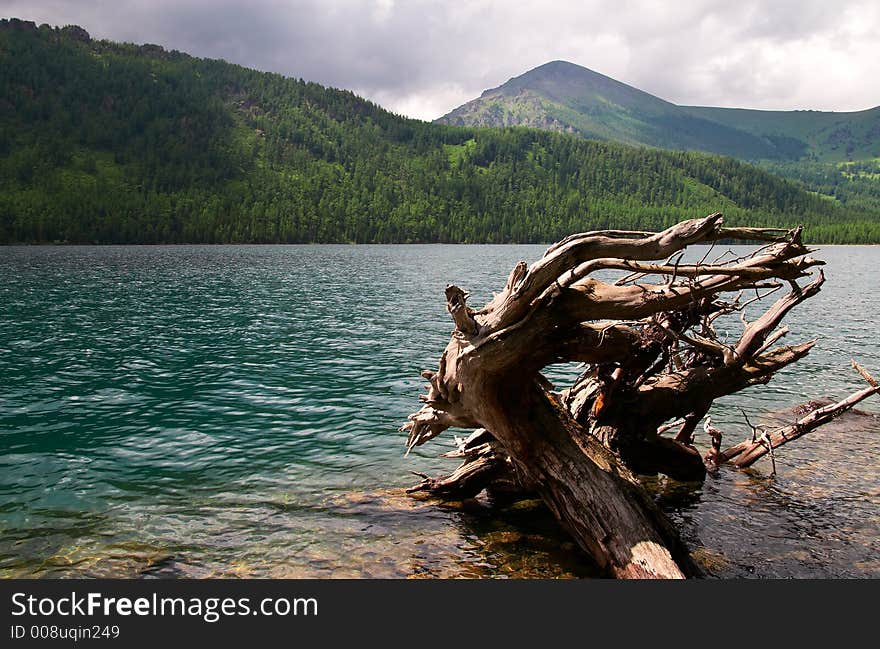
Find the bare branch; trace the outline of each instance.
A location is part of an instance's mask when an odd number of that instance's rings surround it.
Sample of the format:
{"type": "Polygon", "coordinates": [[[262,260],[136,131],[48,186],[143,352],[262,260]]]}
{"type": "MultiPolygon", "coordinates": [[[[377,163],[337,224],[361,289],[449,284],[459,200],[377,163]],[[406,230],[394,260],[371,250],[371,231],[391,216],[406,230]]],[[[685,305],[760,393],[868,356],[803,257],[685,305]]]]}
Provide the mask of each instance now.
{"type": "Polygon", "coordinates": [[[745,241],[779,241],[791,235],[793,231],[784,229],[766,228],[732,227],[721,227],[715,236],[716,240],[727,239],[745,241]]]}
{"type": "MultiPolygon", "coordinates": [[[[783,346],[754,357],[741,364],[713,368],[702,365],[688,369],[661,375],[648,381],[638,389],[632,400],[636,402],[640,416],[659,422],[672,418],[685,416],[694,410],[693,404],[709,403],[722,396],[737,392],[750,386],[767,383],[777,371],[807,355],[814,345],[815,340],[795,346],[783,346]]],[[[618,402],[618,408],[634,410],[634,403],[618,402]]]]}
{"type": "Polygon", "coordinates": [[[878,382],[866,369],[853,359],[852,358],[851,363],[853,368],[873,387],[878,388],[878,382]]]}
{"type": "Polygon", "coordinates": [[[820,270],[815,280],[802,289],[794,290],[780,299],[759,318],[747,326],[745,328],[736,347],[736,355],[741,358],[745,358],[759,351],[770,333],[774,330],[782,319],[793,307],[818,293],[825,280],[824,274],[820,270]]]}
{"type": "Polygon", "coordinates": [[[618,238],[587,233],[573,238],[551,251],[543,258],[531,266],[517,288],[506,295],[502,303],[495,308],[491,321],[487,323],[493,331],[506,327],[516,321],[528,310],[529,304],[560,276],[567,269],[590,260],[605,257],[618,257],[635,260],[663,259],[693,243],[703,240],[718,230],[723,219],[719,212],[704,218],[682,222],[662,232],[639,238],[618,238]]]}
{"type": "Polygon", "coordinates": [[[853,360],[853,365],[871,386],[852,394],[838,402],[816,409],[792,425],[779,428],[769,432],[764,432],[760,438],[748,440],[727,449],[721,455],[721,462],[730,462],[741,468],[750,466],[766,454],[788,442],[798,438],[827,423],[850,409],[863,400],[880,392],[880,387],[867,371],[853,360]]]}
{"type": "MultiPolygon", "coordinates": [[[[602,258],[586,262],[563,274],[556,282],[563,288],[569,287],[579,280],[599,270],[617,269],[637,271],[644,275],[670,275],[671,279],[666,285],[672,285],[678,276],[691,277],[736,276],[746,278],[763,279],[769,277],[784,279],[793,279],[805,276],[807,268],[825,263],[808,257],[803,257],[796,261],[781,262],[772,267],[747,264],[728,266],[698,265],[663,265],[643,263],[614,258],[602,258]]],[[[545,290],[545,294],[553,290],[554,285],[545,290]]]]}

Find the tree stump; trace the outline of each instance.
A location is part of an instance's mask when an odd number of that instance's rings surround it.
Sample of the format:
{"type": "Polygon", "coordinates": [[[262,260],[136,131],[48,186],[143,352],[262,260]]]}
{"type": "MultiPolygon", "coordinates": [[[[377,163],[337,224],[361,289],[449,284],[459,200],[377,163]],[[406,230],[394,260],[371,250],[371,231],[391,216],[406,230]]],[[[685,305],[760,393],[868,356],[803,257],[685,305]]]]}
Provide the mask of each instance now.
{"type": "MultiPolygon", "coordinates": [[[[703,480],[707,469],[737,457],[751,461],[788,439],[783,432],[722,453],[720,431],[705,461],[693,444],[694,432],[716,398],[768,381],[777,371],[807,355],[815,341],[789,346],[773,346],[788,330],[779,323],[789,310],[819,292],[825,277],[821,271],[804,287],[797,281],[823,262],[810,257],[799,230],[724,228],[721,213],[700,219],[684,221],[660,233],[605,231],[573,235],[550,247],[542,258],[528,267],[523,261],[512,270],[503,291],[478,312],[469,307],[465,290],[448,285],[445,300],[456,327],[435,371],[421,372],[429,382],[423,405],[401,429],[408,432],[407,451],[452,427],[481,429],[450,455],[465,460],[452,476],[425,479],[411,490],[446,497],[470,497],[487,488],[536,492],[586,553],[610,576],[625,578],[685,578],[700,574],[678,534],[634,475],[663,473],[682,480],[703,480]],[[746,306],[787,286],[790,290],[754,321],[744,322],[737,340],[722,340],[713,325],[719,318],[743,313],[746,306]],[[571,388],[556,394],[541,371],[550,364],[575,361],[586,364],[584,372],[571,388]],[[749,255],[717,254],[713,244],[721,239],[757,241],[765,243],[749,255]],[[701,243],[711,244],[698,264],[680,263],[685,247],[701,243]],[[598,280],[596,272],[621,271],[615,282],[598,280]]],[[[819,425],[878,390],[875,385],[805,423],[819,425]]]]}

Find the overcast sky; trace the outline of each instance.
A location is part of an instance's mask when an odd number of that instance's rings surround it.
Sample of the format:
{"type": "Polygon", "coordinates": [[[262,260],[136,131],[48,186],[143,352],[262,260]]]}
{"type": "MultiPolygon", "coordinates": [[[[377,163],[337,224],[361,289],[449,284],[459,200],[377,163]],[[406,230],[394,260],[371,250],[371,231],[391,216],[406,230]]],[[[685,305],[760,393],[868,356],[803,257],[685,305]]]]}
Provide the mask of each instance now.
{"type": "Polygon", "coordinates": [[[56,25],[79,24],[97,38],[149,43],[352,90],[398,113],[424,119],[436,118],[480,93],[545,62],[560,59],[582,65],[678,104],[777,109],[862,110],[880,104],[880,2],[876,0],[683,0],[675,2],[624,0],[527,1],[503,0],[131,0],[0,0],[0,15],[56,25]]]}

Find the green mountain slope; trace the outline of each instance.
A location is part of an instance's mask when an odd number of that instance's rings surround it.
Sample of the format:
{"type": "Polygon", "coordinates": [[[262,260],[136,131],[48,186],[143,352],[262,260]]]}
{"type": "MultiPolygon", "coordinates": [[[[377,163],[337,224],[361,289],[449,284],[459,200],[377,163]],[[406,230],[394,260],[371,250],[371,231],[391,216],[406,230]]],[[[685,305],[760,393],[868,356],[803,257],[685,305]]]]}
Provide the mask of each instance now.
{"type": "Polygon", "coordinates": [[[764,159],[781,161],[809,158],[815,161],[859,160],[880,156],[880,107],[865,111],[850,113],[807,111],[769,111],[678,106],[583,67],[561,61],[555,61],[538,67],[491,90],[438,119],[439,123],[469,126],[503,126],[522,125],[578,134],[583,137],[605,139],[669,149],[701,150],[752,160],[764,159]]]}
{"type": "Polygon", "coordinates": [[[680,219],[723,210],[731,223],[787,226],[809,223],[808,238],[825,241],[880,241],[880,227],[869,211],[852,211],[748,164],[699,153],[670,152],[591,141],[537,130],[456,128],[401,118],[349,92],[153,47],[94,40],[78,27],[60,29],[14,20],[0,22],[0,242],[91,242],[114,243],[200,242],[533,242],[555,240],[574,231],[595,228],[658,229],[680,219]]]}
{"type": "Polygon", "coordinates": [[[526,126],[576,134],[586,138],[603,139],[670,149],[699,150],[753,159],[781,157],[781,153],[771,141],[697,116],[673,104],[586,68],[562,61],[554,61],[538,67],[495,88],[484,92],[481,96],[438,119],[437,123],[465,126],[526,126]]]}
{"type": "Polygon", "coordinates": [[[777,141],[792,143],[792,155],[800,148],[811,161],[839,162],[844,161],[857,161],[880,157],[880,107],[856,112],[827,112],[807,110],[795,111],[775,111],[701,107],[684,107],[686,111],[698,117],[757,136],[777,141]]]}

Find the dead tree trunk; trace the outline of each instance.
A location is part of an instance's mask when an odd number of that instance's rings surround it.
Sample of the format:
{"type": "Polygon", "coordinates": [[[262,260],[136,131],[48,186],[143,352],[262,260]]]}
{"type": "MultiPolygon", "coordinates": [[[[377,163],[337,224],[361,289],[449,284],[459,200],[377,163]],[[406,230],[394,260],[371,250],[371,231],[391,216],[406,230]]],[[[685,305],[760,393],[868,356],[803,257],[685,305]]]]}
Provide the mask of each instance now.
{"type": "Polygon", "coordinates": [[[431,439],[450,427],[486,429],[477,437],[460,443],[456,455],[466,460],[454,475],[438,479],[427,478],[413,490],[455,497],[471,496],[499,481],[538,493],[575,540],[610,576],[680,578],[698,573],[677,533],[633,475],[661,473],[684,479],[703,479],[706,465],[693,444],[693,432],[716,398],[770,380],[774,373],[807,354],[814,343],[773,347],[787,331],[779,322],[790,309],[818,292],[824,280],[821,272],[805,287],[796,281],[822,262],[809,257],[797,231],[723,227],[721,214],[685,221],[657,234],[611,231],[577,234],[556,244],[529,268],[523,261],[512,270],[504,290],[478,312],[466,306],[467,294],[457,286],[446,287],[446,299],[455,329],[436,370],[421,373],[430,382],[423,406],[405,425],[408,450],[431,439]],[[787,285],[791,290],[754,321],[745,323],[737,340],[721,340],[712,323],[787,285]],[[681,263],[682,251],[691,244],[716,242],[722,238],[769,242],[751,254],[737,259],[727,252],[709,261],[711,246],[698,264],[681,263]],[[554,393],[541,372],[548,364],[582,361],[587,368],[575,385],[560,394],[554,393]],[[616,281],[602,281],[594,276],[601,271],[619,271],[616,281]]]}

